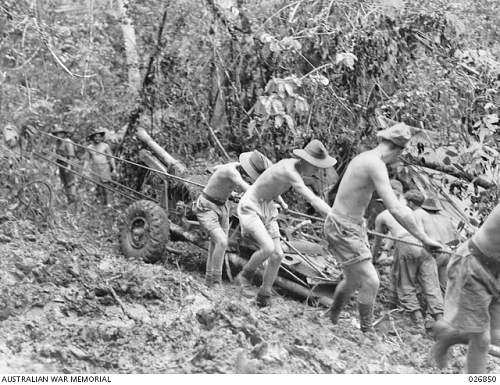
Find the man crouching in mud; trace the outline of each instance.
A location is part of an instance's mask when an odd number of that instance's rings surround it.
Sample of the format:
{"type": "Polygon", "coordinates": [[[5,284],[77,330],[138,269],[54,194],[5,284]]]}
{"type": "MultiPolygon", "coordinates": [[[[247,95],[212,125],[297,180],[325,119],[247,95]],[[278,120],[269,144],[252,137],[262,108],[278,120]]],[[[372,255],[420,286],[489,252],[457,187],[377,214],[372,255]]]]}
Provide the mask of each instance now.
{"type": "Polygon", "coordinates": [[[444,313],[444,318],[434,324],[434,330],[437,341],[433,348],[433,354],[438,366],[443,369],[447,363],[447,351],[453,344],[468,344],[467,359],[467,373],[486,373],[486,360],[490,343],[500,346],[500,239],[499,235],[500,223],[500,206],[498,204],[474,236],[460,246],[450,259],[447,269],[448,280],[445,298],[444,313]]]}
{"type": "Polygon", "coordinates": [[[274,199],[278,201],[286,210],[287,208],[280,195],[292,188],[301,195],[316,209],[325,217],[330,208],[323,200],[315,195],[305,184],[302,177],[313,175],[318,169],[331,167],[336,163],[335,159],[329,156],[323,144],[317,140],[313,140],[303,149],[296,149],[292,152],[300,159],[284,159],[271,166],[259,176],[242,197],[238,206],[238,213],[242,234],[250,237],[257,242],[259,249],[253,253],[249,261],[236,278],[236,282],[241,286],[245,295],[251,295],[251,284],[256,270],[265,260],[269,259],[264,274],[262,285],[257,295],[257,305],[260,307],[269,306],[272,286],[276,278],[283,254],[280,242],[280,235],[277,220],[278,213],[274,199]]]}
{"type": "Polygon", "coordinates": [[[403,123],[399,123],[381,131],[377,135],[380,141],[376,148],[359,154],[350,162],[342,179],[333,205],[325,222],[324,231],[329,244],[329,249],[341,264],[343,268],[343,278],[335,290],[333,301],[328,313],[333,324],[337,323],[342,309],[350,299],[355,290],[359,289],[358,300],[358,306],[361,330],[365,332],[373,332],[373,308],[379,285],[379,279],[372,262],[372,257],[367,237],[366,223],[363,216],[375,189],[392,216],[410,233],[420,240],[427,249],[440,249],[441,245],[427,236],[417,225],[414,219],[412,210],[399,201],[391,186],[386,165],[396,161],[411,137],[410,127],[403,123]]]}

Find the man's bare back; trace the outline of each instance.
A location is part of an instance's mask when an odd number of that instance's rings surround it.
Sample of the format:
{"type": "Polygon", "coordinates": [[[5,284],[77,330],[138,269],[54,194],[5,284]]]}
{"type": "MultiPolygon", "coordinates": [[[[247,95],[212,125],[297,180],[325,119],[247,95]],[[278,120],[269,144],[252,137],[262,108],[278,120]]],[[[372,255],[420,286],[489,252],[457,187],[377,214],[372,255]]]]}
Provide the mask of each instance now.
{"type": "Polygon", "coordinates": [[[500,239],[499,235],[500,223],[500,205],[497,205],[477,232],[473,237],[474,242],[481,251],[486,255],[492,258],[494,258],[500,261],[500,239]]]}
{"type": "MultiPolygon", "coordinates": [[[[375,186],[372,178],[373,170],[377,169],[381,172],[387,174],[386,165],[375,152],[372,150],[360,154],[353,159],[349,164],[340,184],[333,206],[333,209],[343,214],[356,218],[362,218],[367,207],[375,190],[375,186]]],[[[387,181],[389,184],[389,179],[387,175],[387,181]]]]}
{"type": "Polygon", "coordinates": [[[376,223],[376,227],[379,224],[384,227],[387,228],[391,235],[395,237],[400,238],[405,235],[409,234],[407,230],[401,225],[397,221],[390,213],[387,209],[383,211],[377,216],[376,223]]]}
{"type": "Polygon", "coordinates": [[[427,234],[432,234],[433,238],[442,243],[445,244],[456,239],[457,239],[458,235],[453,226],[449,218],[445,217],[442,213],[431,214],[427,212],[422,208],[418,208],[415,212],[415,216],[417,220],[422,226],[427,234]]]}
{"type": "Polygon", "coordinates": [[[285,192],[295,185],[303,183],[302,176],[297,172],[296,165],[301,161],[297,159],[283,159],[265,170],[252,186],[247,190],[247,195],[256,200],[270,201],[278,198],[281,194],[285,192]]]}
{"type": "Polygon", "coordinates": [[[226,201],[237,186],[243,188],[243,186],[249,186],[243,180],[237,168],[241,164],[238,162],[233,162],[225,164],[216,167],[214,174],[212,175],[203,191],[209,196],[222,202],[226,201]]]}

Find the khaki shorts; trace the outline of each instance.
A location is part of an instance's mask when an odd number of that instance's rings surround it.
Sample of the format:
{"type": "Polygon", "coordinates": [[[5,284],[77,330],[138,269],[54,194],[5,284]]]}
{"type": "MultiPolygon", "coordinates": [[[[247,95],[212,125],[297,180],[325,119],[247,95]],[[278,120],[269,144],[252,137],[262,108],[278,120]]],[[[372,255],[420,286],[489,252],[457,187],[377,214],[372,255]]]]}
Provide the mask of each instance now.
{"type": "Polygon", "coordinates": [[[277,221],[279,213],[275,202],[271,201],[267,201],[257,202],[244,195],[239,202],[237,211],[241,228],[242,236],[249,236],[255,239],[260,234],[268,234],[273,239],[281,238],[277,221]]]}
{"type": "Polygon", "coordinates": [[[326,219],[324,226],[324,231],[328,244],[328,249],[342,266],[349,266],[365,260],[371,260],[372,258],[367,236],[366,222],[363,218],[357,219],[351,218],[345,215],[336,212],[332,210],[326,219]]]}
{"type": "Polygon", "coordinates": [[[91,170],[97,175],[91,177],[97,177],[99,182],[109,182],[111,179],[111,171],[109,163],[97,163],[93,162],[91,166],[91,170]]]}
{"type": "Polygon", "coordinates": [[[488,271],[474,256],[469,248],[469,240],[459,247],[455,255],[451,257],[447,268],[448,282],[445,299],[444,320],[454,328],[467,333],[481,333],[493,329],[498,329],[500,325],[492,325],[500,320],[500,276],[496,277],[488,271]]]}
{"type": "Polygon", "coordinates": [[[211,234],[215,229],[220,229],[227,234],[229,230],[229,206],[227,201],[224,205],[219,206],[211,202],[201,195],[200,195],[195,204],[195,212],[201,227],[211,234]]]}

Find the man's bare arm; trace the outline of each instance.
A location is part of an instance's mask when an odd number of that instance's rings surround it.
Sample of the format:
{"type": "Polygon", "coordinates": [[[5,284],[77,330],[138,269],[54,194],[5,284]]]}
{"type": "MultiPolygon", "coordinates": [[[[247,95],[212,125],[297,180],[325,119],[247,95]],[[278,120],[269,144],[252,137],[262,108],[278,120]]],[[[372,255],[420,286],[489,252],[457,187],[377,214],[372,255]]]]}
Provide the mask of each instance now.
{"type": "Polygon", "coordinates": [[[240,173],[235,169],[231,169],[230,172],[229,176],[230,180],[234,183],[239,187],[240,187],[243,192],[246,192],[250,186],[247,182],[245,182],[240,173]]]}
{"type": "MultiPolygon", "coordinates": [[[[385,219],[384,212],[381,212],[381,213],[377,215],[375,222],[375,231],[381,233],[385,233],[384,229],[385,225],[385,219]]],[[[372,255],[375,263],[378,258],[378,256],[382,239],[381,237],[377,236],[375,236],[375,241],[372,247],[372,255]]]]}
{"type": "Polygon", "coordinates": [[[297,178],[292,185],[293,189],[307,200],[322,216],[326,217],[330,210],[330,206],[320,198],[313,193],[311,189],[306,186],[301,178],[297,178]]]}
{"type": "Polygon", "coordinates": [[[440,244],[429,237],[417,223],[414,217],[413,212],[410,208],[400,202],[397,198],[391,186],[387,170],[384,164],[376,162],[378,163],[371,164],[371,174],[373,183],[378,194],[383,201],[384,204],[390,213],[407,231],[425,244],[435,248],[441,248],[440,244]]]}
{"type": "Polygon", "coordinates": [[[280,194],[276,199],[276,200],[278,203],[283,209],[283,210],[287,211],[288,209],[288,205],[284,200],[280,194]]]}

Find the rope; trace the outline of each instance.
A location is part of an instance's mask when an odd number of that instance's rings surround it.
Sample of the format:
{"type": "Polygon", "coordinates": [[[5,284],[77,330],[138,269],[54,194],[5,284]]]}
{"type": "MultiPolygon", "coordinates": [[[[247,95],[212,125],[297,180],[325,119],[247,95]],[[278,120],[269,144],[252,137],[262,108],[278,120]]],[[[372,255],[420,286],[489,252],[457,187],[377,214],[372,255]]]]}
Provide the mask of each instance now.
{"type": "MultiPolygon", "coordinates": [[[[371,230],[367,230],[368,234],[392,240],[410,245],[419,247],[424,248],[424,246],[418,243],[409,241],[386,234],[381,233],[371,230]]],[[[288,213],[298,216],[322,222],[325,222],[325,219],[318,217],[306,214],[296,211],[292,210],[288,210],[288,213]]],[[[453,254],[455,253],[449,251],[443,250],[439,250],[440,253],[453,254]]]]}
{"type": "MultiPolygon", "coordinates": [[[[182,182],[191,184],[201,188],[205,188],[205,185],[168,173],[155,169],[146,166],[108,154],[103,153],[89,147],[72,142],[76,146],[101,155],[115,159],[119,161],[157,173],[182,182]]],[[[398,238],[385,234],[379,233],[374,231],[368,230],[368,234],[385,238],[423,248],[423,245],[414,242],[402,240],[398,238]]],[[[288,210],[288,213],[313,220],[324,222],[324,218],[309,215],[292,210],[288,210]]],[[[60,139],[60,138],[49,133],[43,131],[36,127],[34,128],[44,135],[56,139],[60,139]]],[[[442,250],[439,252],[453,254],[452,252],[442,250]]],[[[92,180],[81,175],[83,178],[92,180]]],[[[126,196],[124,193],[118,192],[123,195],[126,196]]],[[[68,171],[73,172],[73,169],[68,171]]],[[[53,163],[48,160],[50,164],[53,163]]],[[[104,187],[110,189],[108,186],[104,187]]]]}
{"type": "MultiPolygon", "coordinates": [[[[110,179],[109,182],[126,190],[133,193],[138,195],[145,199],[152,200],[154,200],[152,198],[122,184],[114,180],[110,179]]],[[[56,153],[56,158],[62,161],[63,161],[71,166],[77,167],[81,166],[77,163],[73,162],[68,159],[63,157],[56,153]]],[[[100,177],[100,175],[95,172],[91,170],[87,171],[95,176],[100,177]]],[[[83,174],[79,173],[75,172],[78,176],[84,177],[83,174]]],[[[57,166],[60,167],[67,168],[56,162],[57,166]]],[[[114,190],[117,191],[119,190],[114,190]]]]}
{"type": "Polygon", "coordinates": [[[137,199],[136,198],[122,192],[118,190],[101,183],[89,177],[82,175],[68,167],[65,167],[49,159],[42,155],[35,152],[32,152],[33,155],[45,161],[58,167],[61,167],[72,173],[92,182],[106,189],[119,194],[133,201],[137,199]]]}
{"type": "Polygon", "coordinates": [[[294,246],[289,241],[282,237],[281,236],[281,240],[289,247],[294,251],[314,270],[320,274],[323,278],[328,279],[328,278],[313,262],[302,253],[294,246]]]}
{"type": "MultiPolygon", "coordinates": [[[[203,184],[180,177],[157,169],[151,168],[141,164],[128,160],[117,157],[113,155],[107,154],[101,152],[86,146],[79,144],[75,142],[70,142],[74,145],[80,148],[108,157],[112,158],[119,161],[157,173],[164,175],[170,178],[175,179],[182,182],[194,185],[201,188],[206,187],[203,184]]],[[[59,137],[43,131],[35,127],[35,129],[44,135],[56,139],[60,139],[59,137]]]]}

